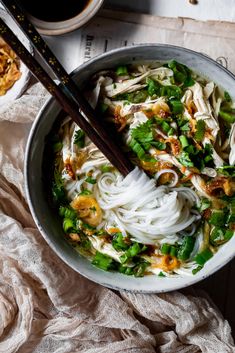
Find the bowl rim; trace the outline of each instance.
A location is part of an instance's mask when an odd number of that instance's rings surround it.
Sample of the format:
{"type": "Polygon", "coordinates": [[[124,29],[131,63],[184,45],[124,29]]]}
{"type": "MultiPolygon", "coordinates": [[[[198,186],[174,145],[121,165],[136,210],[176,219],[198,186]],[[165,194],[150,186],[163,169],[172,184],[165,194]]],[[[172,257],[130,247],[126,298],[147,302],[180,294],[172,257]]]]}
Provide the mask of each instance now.
{"type": "Polygon", "coordinates": [[[102,6],[105,0],[89,0],[89,2],[86,6],[81,12],[74,16],[66,20],[62,21],[45,21],[37,18],[29,14],[30,19],[37,28],[38,31],[43,35],[50,35],[54,36],[68,33],[73,31],[81,27],[85,24],[92,19],[102,6]],[[60,27],[56,28],[53,28],[55,25],[60,27]]]}
{"type": "MultiPolygon", "coordinates": [[[[119,290],[136,293],[142,293],[149,294],[169,292],[191,286],[207,278],[215,273],[231,261],[235,256],[235,252],[226,258],[221,258],[221,261],[206,273],[199,272],[193,276],[187,277],[189,280],[187,284],[174,284],[174,278],[164,278],[164,280],[172,281],[172,285],[167,289],[149,289],[145,290],[139,289],[130,289],[110,284],[97,277],[91,271],[91,275],[78,270],[75,266],[68,261],[67,257],[63,257],[62,253],[58,249],[53,243],[40,223],[34,210],[29,185],[29,158],[34,136],[44,111],[48,108],[50,104],[54,101],[54,97],[49,97],[38,112],[30,130],[27,141],[25,150],[24,171],[24,177],[25,181],[24,186],[26,198],[31,214],[40,233],[58,257],[72,269],[86,278],[98,284],[114,290],[119,290]]],[[[200,58],[209,62],[213,65],[224,71],[227,74],[235,81],[235,75],[226,68],[208,56],[190,49],[169,44],[153,43],[143,43],[141,44],[135,45],[128,47],[122,47],[111,50],[93,58],[78,67],[72,71],[71,76],[73,76],[95,62],[109,56],[121,51],[130,51],[133,49],[137,49],[140,47],[166,47],[190,53],[200,58]]]]}

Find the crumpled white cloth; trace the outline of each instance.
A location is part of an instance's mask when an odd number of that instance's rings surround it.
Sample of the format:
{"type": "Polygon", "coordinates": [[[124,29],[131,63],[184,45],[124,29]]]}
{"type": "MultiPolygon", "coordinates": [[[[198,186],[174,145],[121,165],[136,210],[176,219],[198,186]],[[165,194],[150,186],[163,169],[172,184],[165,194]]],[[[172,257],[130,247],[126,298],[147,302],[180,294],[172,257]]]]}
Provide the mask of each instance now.
{"type": "Polygon", "coordinates": [[[72,352],[101,353],[148,353],[152,352],[169,353],[230,353],[235,352],[230,326],[210,300],[196,294],[186,296],[179,292],[151,295],[136,294],[128,292],[115,292],[92,282],[75,272],[62,262],[49,247],[36,228],[30,214],[24,196],[23,164],[25,143],[31,124],[47,95],[41,85],[37,83],[27,91],[25,95],[7,106],[0,107],[0,353],[68,353],[72,352]]]}

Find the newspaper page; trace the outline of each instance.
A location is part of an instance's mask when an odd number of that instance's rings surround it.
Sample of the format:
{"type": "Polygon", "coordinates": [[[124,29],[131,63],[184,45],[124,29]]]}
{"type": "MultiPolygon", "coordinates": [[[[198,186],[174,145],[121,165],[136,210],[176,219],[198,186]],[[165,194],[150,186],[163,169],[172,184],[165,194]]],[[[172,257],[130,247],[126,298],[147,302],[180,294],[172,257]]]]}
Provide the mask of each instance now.
{"type": "Polygon", "coordinates": [[[172,44],[188,48],[202,53],[211,57],[221,64],[235,73],[235,62],[234,58],[235,48],[235,23],[212,21],[205,22],[184,18],[167,18],[136,13],[131,13],[108,10],[102,10],[98,16],[78,31],[71,33],[69,37],[62,36],[56,41],[51,42],[52,49],[61,54],[61,44],[63,47],[64,58],[62,58],[66,68],[70,72],[78,66],[93,57],[115,48],[142,43],[163,43],[172,44]]]}

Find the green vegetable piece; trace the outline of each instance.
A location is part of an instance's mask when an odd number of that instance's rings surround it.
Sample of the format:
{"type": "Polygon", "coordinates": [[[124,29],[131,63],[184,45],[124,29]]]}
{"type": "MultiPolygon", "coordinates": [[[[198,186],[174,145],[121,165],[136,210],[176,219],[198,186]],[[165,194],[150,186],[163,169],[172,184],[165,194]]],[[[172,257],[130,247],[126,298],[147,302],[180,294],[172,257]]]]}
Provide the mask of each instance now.
{"type": "Polygon", "coordinates": [[[90,195],[93,193],[89,190],[84,188],[79,194],[80,195],[90,195]]]}
{"type": "Polygon", "coordinates": [[[200,271],[203,267],[204,266],[199,266],[201,265],[197,266],[194,270],[193,268],[192,273],[194,275],[200,271]]]}
{"type": "Polygon", "coordinates": [[[226,122],[230,124],[233,124],[235,121],[235,111],[231,109],[229,112],[227,111],[220,110],[219,112],[219,116],[226,122]]]}
{"type": "Polygon", "coordinates": [[[114,269],[114,267],[115,261],[109,256],[105,254],[103,254],[98,251],[97,251],[92,261],[92,264],[97,267],[101,269],[106,271],[114,269]]]}
{"type": "Polygon", "coordinates": [[[179,138],[180,141],[183,149],[188,146],[189,146],[189,143],[186,136],[185,135],[181,135],[179,138]]]}
{"type": "Polygon", "coordinates": [[[231,239],[234,234],[234,231],[227,229],[227,230],[223,228],[215,227],[212,231],[210,235],[210,243],[215,246],[218,246],[223,244],[229,240],[231,239]]]}
{"type": "Polygon", "coordinates": [[[183,93],[182,92],[181,88],[177,86],[173,86],[174,85],[170,86],[162,86],[160,90],[160,96],[165,96],[169,98],[181,99],[183,93]]]}
{"type": "Polygon", "coordinates": [[[163,243],[161,247],[161,253],[165,255],[169,254],[170,252],[171,245],[166,243],[163,243]]]}
{"type": "Polygon", "coordinates": [[[167,133],[168,133],[171,128],[171,127],[164,119],[161,123],[162,130],[167,133]]]}
{"type": "Polygon", "coordinates": [[[55,169],[54,176],[54,181],[52,184],[52,193],[54,202],[62,204],[67,203],[66,194],[62,177],[58,171],[56,170],[55,169]]]}
{"type": "Polygon", "coordinates": [[[195,259],[193,260],[197,261],[195,262],[201,266],[203,266],[209,259],[213,257],[213,255],[212,251],[208,248],[206,248],[206,249],[196,255],[195,259]]]}
{"type": "Polygon", "coordinates": [[[161,277],[166,277],[166,276],[162,271],[160,272],[159,272],[158,276],[161,277]]]}
{"type": "Polygon", "coordinates": [[[92,184],[95,184],[96,183],[96,179],[93,178],[89,176],[85,179],[85,182],[92,184]]]}
{"type": "Polygon", "coordinates": [[[133,150],[140,160],[141,160],[146,156],[146,152],[145,151],[141,145],[141,144],[136,141],[136,140],[132,138],[129,145],[132,150],[133,150]]]}
{"type": "Polygon", "coordinates": [[[99,109],[102,114],[103,114],[107,111],[109,106],[105,103],[103,101],[101,104],[100,102],[99,109]]]}
{"type": "Polygon", "coordinates": [[[201,200],[201,203],[199,208],[200,212],[202,212],[207,209],[211,207],[211,201],[205,197],[204,196],[201,200]]]}
{"type": "Polygon", "coordinates": [[[120,264],[118,267],[118,272],[122,273],[126,275],[133,275],[133,267],[127,266],[120,264]]]}
{"type": "Polygon", "coordinates": [[[235,223],[235,200],[231,200],[230,204],[229,205],[229,214],[227,219],[227,223],[229,224],[231,223],[235,223]]]}
{"type": "Polygon", "coordinates": [[[193,236],[186,236],[183,241],[182,245],[179,247],[177,255],[178,259],[182,261],[186,261],[190,256],[191,252],[192,253],[195,243],[195,237],[193,236]]]}
{"type": "Polygon", "coordinates": [[[131,136],[140,143],[142,144],[146,144],[151,142],[154,139],[152,125],[152,120],[148,120],[148,121],[139,125],[135,128],[131,130],[131,136]]]}
{"type": "Polygon", "coordinates": [[[146,78],[148,79],[146,81],[148,86],[147,87],[149,95],[151,98],[154,94],[155,95],[159,96],[160,94],[160,87],[161,87],[159,83],[156,81],[150,78],[146,78]]]}
{"type": "Polygon", "coordinates": [[[191,76],[191,70],[186,66],[174,60],[172,60],[168,63],[168,67],[174,72],[174,78],[177,83],[183,83],[183,87],[185,88],[191,86],[195,83],[191,76]]]}
{"type": "Polygon", "coordinates": [[[119,66],[116,68],[116,74],[119,76],[124,76],[128,75],[128,71],[127,66],[123,65],[119,66]]]}
{"type": "Polygon", "coordinates": [[[180,132],[185,132],[190,131],[189,122],[187,119],[184,119],[180,117],[180,118],[177,119],[177,124],[179,128],[182,131],[180,132]]]}
{"type": "Polygon", "coordinates": [[[214,209],[213,211],[212,209],[212,213],[210,218],[209,221],[210,224],[219,227],[223,227],[225,225],[226,221],[226,215],[223,210],[218,210],[214,209]]]}
{"type": "Polygon", "coordinates": [[[145,273],[146,269],[149,265],[150,263],[144,260],[141,261],[141,262],[134,267],[133,272],[133,273],[135,277],[143,277],[145,273]]]}
{"type": "Polygon", "coordinates": [[[166,148],[166,144],[162,142],[158,141],[152,141],[151,144],[151,146],[153,146],[157,148],[159,150],[165,150],[166,148]]]}
{"type": "Polygon", "coordinates": [[[60,141],[56,142],[53,144],[53,149],[54,153],[60,152],[63,147],[63,143],[60,141]]]}
{"type": "Polygon", "coordinates": [[[167,132],[168,136],[170,136],[174,135],[175,131],[173,127],[170,127],[169,131],[167,132]]]}
{"type": "Polygon", "coordinates": [[[128,93],[126,96],[128,101],[132,103],[139,104],[137,103],[145,102],[145,100],[146,100],[148,96],[148,92],[145,90],[139,90],[141,91],[131,92],[133,93],[128,93]]]}
{"type": "Polygon", "coordinates": [[[170,100],[169,105],[170,103],[171,112],[174,114],[181,114],[183,112],[184,108],[184,107],[183,103],[179,100],[170,100]]]}
{"type": "Polygon", "coordinates": [[[235,177],[235,166],[225,165],[223,166],[218,168],[217,170],[219,173],[229,177],[235,177]]]}
{"type": "Polygon", "coordinates": [[[140,253],[146,250],[147,248],[147,246],[138,243],[134,243],[128,248],[130,249],[126,250],[125,254],[123,254],[120,258],[121,263],[124,263],[130,259],[136,256],[140,253]]]}
{"type": "Polygon", "coordinates": [[[118,232],[113,235],[112,243],[112,247],[113,246],[115,250],[120,251],[126,250],[130,247],[129,246],[124,240],[123,236],[121,232],[118,232]]]}
{"type": "Polygon", "coordinates": [[[196,127],[196,131],[194,137],[197,142],[201,142],[203,140],[205,133],[205,126],[206,128],[205,121],[201,119],[197,121],[196,127]]]}
{"type": "Polygon", "coordinates": [[[189,153],[185,151],[182,151],[179,158],[178,158],[181,164],[186,167],[193,167],[194,165],[194,164],[190,158],[189,153]]]}
{"type": "Polygon", "coordinates": [[[74,229],[74,223],[72,219],[70,218],[65,218],[63,222],[63,228],[66,234],[67,233],[68,233],[69,230],[74,229]]]}
{"type": "Polygon", "coordinates": [[[85,134],[83,130],[80,129],[76,131],[74,139],[74,144],[76,144],[79,148],[83,148],[85,145],[85,134]]]}
{"type": "Polygon", "coordinates": [[[169,255],[173,257],[177,257],[178,253],[178,251],[177,247],[172,245],[170,249],[170,251],[169,255]]]}
{"type": "Polygon", "coordinates": [[[231,102],[232,100],[230,95],[226,90],[224,93],[224,98],[227,102],[231,102]]]}
{"type": "Polygon", "coordinates": [[[59,210],[59,214],[61,217],[68,218],[73,220],[77,218],[77,214],[75,210],[69,207],[60,206],[59,210]]]}
{"type": "Polygon", "coordinates": [[[110,172],[111,170],[111,166],[107,165],[103,165],[102,167],[101,165],[101,169],[102,173],[110,172]]]}

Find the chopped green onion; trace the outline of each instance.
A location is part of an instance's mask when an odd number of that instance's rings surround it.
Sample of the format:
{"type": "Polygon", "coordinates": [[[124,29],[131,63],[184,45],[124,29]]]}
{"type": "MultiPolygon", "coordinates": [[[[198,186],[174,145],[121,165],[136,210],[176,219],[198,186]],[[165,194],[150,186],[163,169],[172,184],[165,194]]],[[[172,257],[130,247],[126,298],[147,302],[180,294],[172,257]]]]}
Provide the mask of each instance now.
{"type": "Polygon", "coordinates": [[[129,145],[131,148],[133,150],[140,160],[144,159],[143,158],[146,154],[145,150],[142,147],[136,140],[132,138],[129,145]]]}
{"type": "Polygon", "coordinates": [[[184,108],[184,107],[183,103],[179,100],[170,100],[169,104],[170,102],[171,112],[174,114],[181,114],[183,112],[184,108]]]}
{"type": "Polygon", "coordinates": [[[159,96],[160,94],[160,87],[161,87],[159,83],[156,81],[150,78],[147,78],[146,83],[147,81],[148,88],[147,86],[148,92],[151,98],[154,94],[155,95],[159,96]]]}
{"type": "Polygon", "coordinates": [[[194,137],[197,142],[201,142],[203,140],[205,133],[205,127],[206,125],[204,120],[201,119],[197,121],[196,127],[196,131],[194,137]]]}
{"type": "Polygon", "coordinates": [[[211,216],[209,220],[209,223],[215,226],[220,227],[225,225],[226,220],[226,216],[223,210],[219,210],[213,209],[212,212],[211,216]]]}
{"type": "Polygon", "coordinates": [[[232,200],[229,206],[229,214],[227,219],[227,223],[235,223],[235,201],[233,200],[232,200]]]}
{"type": "Polygon", "coordinates": [[[227,229],[227,230],[223,228],[215,227],[212,231],[210,235],[210,241],[212,245],[217,246],[224,244],[226,242],[231,239],[234,234],[234,231],[227,229]]]}
{"type": "Polygon", "coordinates": [[[166,276],[161,270],[158,275],[160,277],[166,277],[166,276]]]}
{"type": "Polygon", "coordinates": [[[227,102],[231,102],[232,100],[230,95],[226,90],[224,93],[224,98],[227,102]]]}
{"type": "Polygon", "coordinates": [[[176,86],[162,86],[160,90],[160,94],[161,96],[165,96],[169,98],[173,98],[180,99],[182,96],[182,91],[180,87],[176,86]]]}
{"type": "Polygon", "coordinates": [[[101,169],[102,173],[110,172],[111,170],[111,166],[107,165],[103,165],[102,167],[101,165],[101,169]]]}
{"type": "Polygon", "coordinates": [[[203,267],[204,266],[199,266],[201,265],[197,266],[194,270],[193,268],[192,273],[194,275],[200,271],[203,267]]]}
{"type": "Polygon", "coordinates": [[[77,218],[77,214],[75,210],[71,208],[62,206],[60,206],[59,210],[59,214],[61,217],[68,218],[72,219],[72,220],[77,218]]]}
{"type": "Polygon", "coordinates": [[[200,206],[199,208],[200,212],[202,212],[207,209],[211,207],[211,201],[205,197],[201,198],[200,206]]]}
{"type": "Polygon", "coordinates": [[[186,136],[185,135],[181,135],[179,138],[180,141],[183,149],[188,146],[189,146],[189,144],[186,136]]]}
{"type": "Polygon", "coordinates": [[[193,167],[194,165],[194,164],[191,160],[189,156],[189,153],[185,152],[187,151],[182,151],[180,157],[178,158],[181,164],[186,167],[193,167]]]}
{"type": "Polygon", "coordinates": [[[74,139],[74,144],[76,144],[79,148],[83,148],[85,145],[85,134],[83,130],[80,129],[76,131],[74,139]]]}
{"type": "Polygon", "coordinates": [[[89,190],[84,188],[79,194],[80,195],[90,195],[93,193],[89,190]]]}
{"type": "Polygon", "coordinates": [[[165,255],[169,254],[171,246],[172,245],[165,243],[163,243],[161,247],[161,253],[165,255]]]}
{"type": "Polygon", "coordinates": [[[68,231],[74,228],[74,223],[72,219],[70,218],[65,218],[63,222],[63,228],[66,234],[67,232],[68,234],[68,231]]]}
{"type": "Polygon", "coordinates": [[[54,153],[56,153],[60,151],[61,151],[61,150],[63,147],[63,143],[59,141],[57,143],[56,141],[53,145],[53,149],[54,153]]]}
{"type": "Polygon", "coordinates": [[[118,272],[122,273],[126,275],[133,275],[133,265],[132,267],[128,266],[127,266],[120,264],[118,267],[118,272]]]}
{"type": "Polygon", "coordinates": [[[206,249],[196,255],[195,259],[193,260],[197,261],[195,262],[201,266],[203,266],[209,259],[213,257],[213,255],[212,251],[208,248],[206,248],[206,249]]]}
{"type": "Polygon", "coordinates": [[[147,248],[147,246],[139,244],[140,243],[133,243],[129,248],[120,258],[121,263],[124,263],[131,258],[132,258],[142,252],[146,250],[147,248]]]}
{"type": "Polygon", "coordinates": [[[54,181],[52,185],[52,193],[54,202],[57,203],[63,204],[67,202],[66,194],[62,177],[58,170],[55,170],[54,173],[54,181]]]}
{"type": "Polygon", "coordinates": [[[167,122],[163,120],[161,123],[162,130],[167,133],[168,133],[171,127],[170,126],[167,122]]]}
{"type": "Polygon", "coordinates": [[[89,176],[85,179],[85,182],[92,184],[95,184],[96,183],[96,179],[93,178],[89,176]]]}
{"type": "Polygon", "coordinates": [[[152,140],[151,145],[155,147],[159,150],[165,150],[166,148],[166,144],[163,142],[157,141],[153,141],[152,140]]]}
{"type": "Polygon", "coordinates": [[[105,103],[104,102],[100,103],[99,108],[99,109],[103,115],[107,110],[109,106],[105,103]]]}
{"type": "Polygon", "coordinates": [[[140,263],[135,266],[133,270],[133,273],[135,277],[143,277],[145,273],[146,269],[149,265],[150,263],[142,259],[140,263]]]}
{"type": "Polygon", "coordinates": [[[191,253],[193,250],[195,242],[195,237],[193,236],[186,236],[183,241],[183,242],[178,251],[178,252],[177,256],[179,260],[184,261],[185,261],[189,258],[191,253]]]}
{"type": "Polygon", "coordinates": [[[113,246],[115,250],[120,251],[126,250],[130,247],[129,246],[124,240],[123,236],[121,232],[118,232],[113,235],[112,243],[112,247],[113,246]]]}
{"type": "Polygon", "coordinates": [[[220,110],[219,112],[219,116],[226,122],[231,124],[235,122],[235,116],[234,111],[231,110],[231,112],[228,112],[220,110]]]}
{"type": "Polygon", "coordinates": [[[96,251],[96,253],[92,261],[92,264],[97,267],[103,270],[107,271],[111,269],[113,269],[115,262],[111,257],[105,254],[103,254],[98,251],[96,251]]]}
{"type": "Polygon", "coordinates": [[[235,166],[225,165],[223,166],[218,168],[217,170],[219,173],[229,177],[235,177],[235,166]]]}
{"type": "Polygon", "coordinates": [[[123,76],[128,75],[128,70],[126,66],[122,65],[120,67],[119,65],[116,69],[116,74],[119,76],[123,76]]]}
{"type": "Polygon", "coordinates": [[[170,249],[170,251],[169,255],[173,257],[177,257],[178,253],[178,251],[177,247],[172,245],[170,249]]]}
{"type": "Polygon", "coordinates": [[[172,136],[175,132],[174,128],[172,126],[167,133],[169,135],[167,136],[172,136]]]}
{"type": "Polygon", "coordinates": [[[174,78],[177,83],[183,83],[183,87],[185,88],[191,86],[195,83],[191,76],[191,71],[187,66],[177,62],[178,61],[172,60],[168,63],[168,67],[172,70],[174,74],[174,78]]]}

